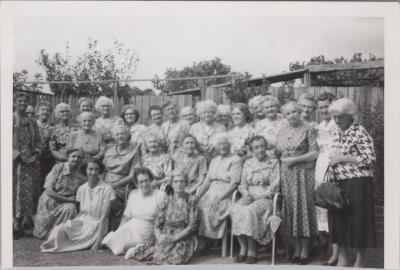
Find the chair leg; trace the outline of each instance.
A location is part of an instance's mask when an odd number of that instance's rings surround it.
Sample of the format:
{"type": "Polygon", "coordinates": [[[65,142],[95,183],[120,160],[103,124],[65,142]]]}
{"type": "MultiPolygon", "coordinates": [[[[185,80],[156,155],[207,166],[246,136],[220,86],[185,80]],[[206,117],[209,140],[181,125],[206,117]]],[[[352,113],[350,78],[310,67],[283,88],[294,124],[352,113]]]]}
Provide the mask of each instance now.
{"type": "Polygon", "coordinates": [[[234,240],[234,236],[231,231],[230,242],[230,257],[232,260],[233,256],[233,246],[234,248],[233,244],[234,240]]]}
{"type": "Polygon", "coordinates": [[[276,243],[275,232],[272,237],[272,258],[271,265],[275,265],[275,257],[276,243]]]}
{"type": "Polygon", "coordinates": [[[222,257],[226,257],[227,255],[227,243],[228,239],[227,230],[226,230],[222,239],[222,257]]]}

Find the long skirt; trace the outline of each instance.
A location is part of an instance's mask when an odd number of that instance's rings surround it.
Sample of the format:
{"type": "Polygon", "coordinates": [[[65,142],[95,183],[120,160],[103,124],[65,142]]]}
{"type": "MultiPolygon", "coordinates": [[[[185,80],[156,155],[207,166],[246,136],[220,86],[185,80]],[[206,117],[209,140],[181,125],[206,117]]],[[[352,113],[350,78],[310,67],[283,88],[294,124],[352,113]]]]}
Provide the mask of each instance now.
{"type": "Polygon", "coordinates": [[[202,236],[213,239],[221,239],[224,235],[226,231],[227,227],[227,218],[229,214],[229,210],[231,205],[231,199],[232,198],[228,197],[221,201],[217,209],[213,210],[210,209],[210,205],[216,197],[222,194],[229,184],[225,182],[219,181],[213,181],[210,185],[208,190],[202,197],[199,202],[200,223],[199,226],[199,235],[202,236]]]}
{"type": "Polygon", "coordinates": [[[102,244],[106,246],[111,250],[114,255],[121,255],[125,253],[128,249],[136,246],[142,244],[146,244],[148,245],[154,243],[155,239],[154,232],[153,233],[154,225],[154,221],[144,220],[132,217],[129,221],[120,226],[116,231],[112,231],[107,234],[103,239],[102,244]]]}
{"type": "Polygon", "coordinates": [[[232,223],[232,234],[237,236],[241,235],[245,235],[251,237],[259,243],[265,245],[269,243],[272,238],[272,235],[270,227],[270,222],[269,217],[272,215],[273,207],[272,201],[268,199],[259,199],[247,205],[242,204],[240,200],[233,205],[230,212],[232,223]]]}
{"type": "Polygon", "coordinates": [[[351,208],[345,211],[328,211],[329,219],[329,229],[332,243],[335,243],[348,246],[352,248],[372,248],[376,247],[376,237],[374,211],[373,200],[373,192],[372,179],[369,177],[363,177],[359,178],[354,178],[346,180],[338,181],[344,192],[346,192],[350,200],[351,208]]]}
{"type": "Polygon", "coordinates": [[[282,190],[284,198],[283,211],[283,226],[285,230],[285,234],[287,238],[298,237],[311,237],[317,234],[317,225],[316,214],[313,197],[314,193],[315,179],[314,177],[315,173],[313,163],[302,163],[300,164],[296,164],[289,168],[283,164],[282,165],[281,172],[282,190]]]}

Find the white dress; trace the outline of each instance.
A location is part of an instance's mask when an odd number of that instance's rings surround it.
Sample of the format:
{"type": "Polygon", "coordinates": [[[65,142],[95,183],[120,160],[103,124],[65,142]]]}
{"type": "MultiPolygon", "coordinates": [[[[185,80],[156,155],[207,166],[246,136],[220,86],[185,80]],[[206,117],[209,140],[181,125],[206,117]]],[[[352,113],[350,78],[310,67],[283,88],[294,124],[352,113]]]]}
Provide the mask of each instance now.
{"type": "MultiPolygon", "coordinates": [[[[317,142],[319,150],[319,154],[318,158],[316,162],[315,183],[315,189],[324,182],[324,177],[327,169],[329,165],[329,156],[330,150],[334,136],[337,127],[333,119],[328,122],[323,120],[317,127],[317,142]]],[[[326,209],[316,207],[317,212],[318,230],[321,231],[328,231],[328,226],[327,213],[326,209]]]]}
{"type": "MultiPolygon", "coordinates": [[[[90,248],[95,242],[98,236],[101,221],[100,220],[106,203],[107,203],[115,199],[114,191],[110,185],[101,182],[93,188],[92,188],[86,183],[79,187],[76,196],[76,200],[80,202],[80,212],[75,218],[59,225],[55,226],[50,233],[47,241],[41,244],[40,248],[42,252],[58,252],[80,250],[90,248]]],[[[106,226],[109,224],[106,221],[106,226]]]]}
{"type": "Polygon", "coordinates": [[[163,203],[165,203],[166,195],[163,191],[157,190],[153,190],[152,194],[144,197],[141,190],[135,189],[129,195],[127,205],[123,215],[129,219],[126,223],[120,225],[116,231],[112,231],[104,237],[102,244],[110,248],[114,255],[122,255],[130,248],[134,247],[140,244],[145,244],[154,242],[155,237],[154,234],[154,223],[157,216],[163,203]]]}

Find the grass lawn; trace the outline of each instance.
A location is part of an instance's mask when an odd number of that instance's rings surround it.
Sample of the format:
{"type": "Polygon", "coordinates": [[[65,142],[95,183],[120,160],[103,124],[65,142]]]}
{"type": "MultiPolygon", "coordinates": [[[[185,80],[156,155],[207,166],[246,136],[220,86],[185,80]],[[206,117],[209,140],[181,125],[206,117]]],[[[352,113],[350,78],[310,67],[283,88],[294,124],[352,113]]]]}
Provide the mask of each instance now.
{"type": "MultiPolygon", "coordinates": [[[[134,260],[125,260],[123,256],[113,256],[109,250],[105,249],[101,250],[94,255],[90,250],[82,251],[58,253],[41,253],[39,247],[42,241],[34,238],[22,238],[14,241],[13,251],[14,253],[14,267],[50,266],[117,266],[144,265],[134,260]]],[[[220,252],[220,248],[212,248],[204,254],[193,257],[189,264],[229,264],[234,262],[228,257],[222,258],[220,252]]],[[[383,248],[367,250],[367,267],[374,268],[383,268],[383,248]]],[[[259,260],[258,264],[270,264],[271,260],[270,254],[264,249],[259,255],[259,260]]],[[[312,265],[319,265],[327,259],[328,255],[321,255],[313,260],[312,265]]],[[[288,264],[287,260],[284,255],[277,256],[277,264],[288,264]]]]}

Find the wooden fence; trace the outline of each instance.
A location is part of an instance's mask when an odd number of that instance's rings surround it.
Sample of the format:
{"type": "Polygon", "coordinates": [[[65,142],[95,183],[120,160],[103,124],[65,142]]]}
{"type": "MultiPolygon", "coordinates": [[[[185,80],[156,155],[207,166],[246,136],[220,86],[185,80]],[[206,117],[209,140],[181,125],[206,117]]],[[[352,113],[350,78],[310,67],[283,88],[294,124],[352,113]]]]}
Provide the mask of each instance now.
{"type": "MultiPolygon", "coordinates": [[[[302,93],[312,93],[315,97],[324,92],[330,92],[338,96],[348,97],[354,100],[359,107],[359,116],[361,122],[363,112],[368,106],[372,106],[373,102],[379,99],[383,100],[384,96],[383,88],[379,87],[298,87],[294,89],[294,96],[296,100],[302,93]]],[[[143,124],[149,124],[148,114],[148,110],[151,105],[162,105],[166,100],[171,99],[176,100],[179,108],[186,106],[194,105],[196,101],[191,95],[178,95],[170,97],[164,96],[136,96],[132,98],[132,101],[136,106],[140,114],[140,122],[143,124]]],[[[63,96],[55,95],[53,96],[36,96],[34,99],[34,106],[38,100],[47,100],[52,104],[53,108],[59,103],[63,102],[69,104],[72,109],[72,118],[75,120],[79,113],[78,102],[80,96],[63,96]]],[[[218,104],[231,104],[231,102],[224,92],[224,88],[211,87],[207,87],[205,99],[212,99],[218,104]]],[[[119,100],[114,100],[116,107],[116,111],[119,116],[121,109],[125,103],[121,97],[119,100]]],[[[271,87],[270,90],[274,96],[278,96],[279,87],[271,87]]],[[[90,96],[88,97],[94,104],[97,97],[95,96],[90,96]]],[[[318,116],[316,113],[316,118],[318,121],[318,116]]]]}

